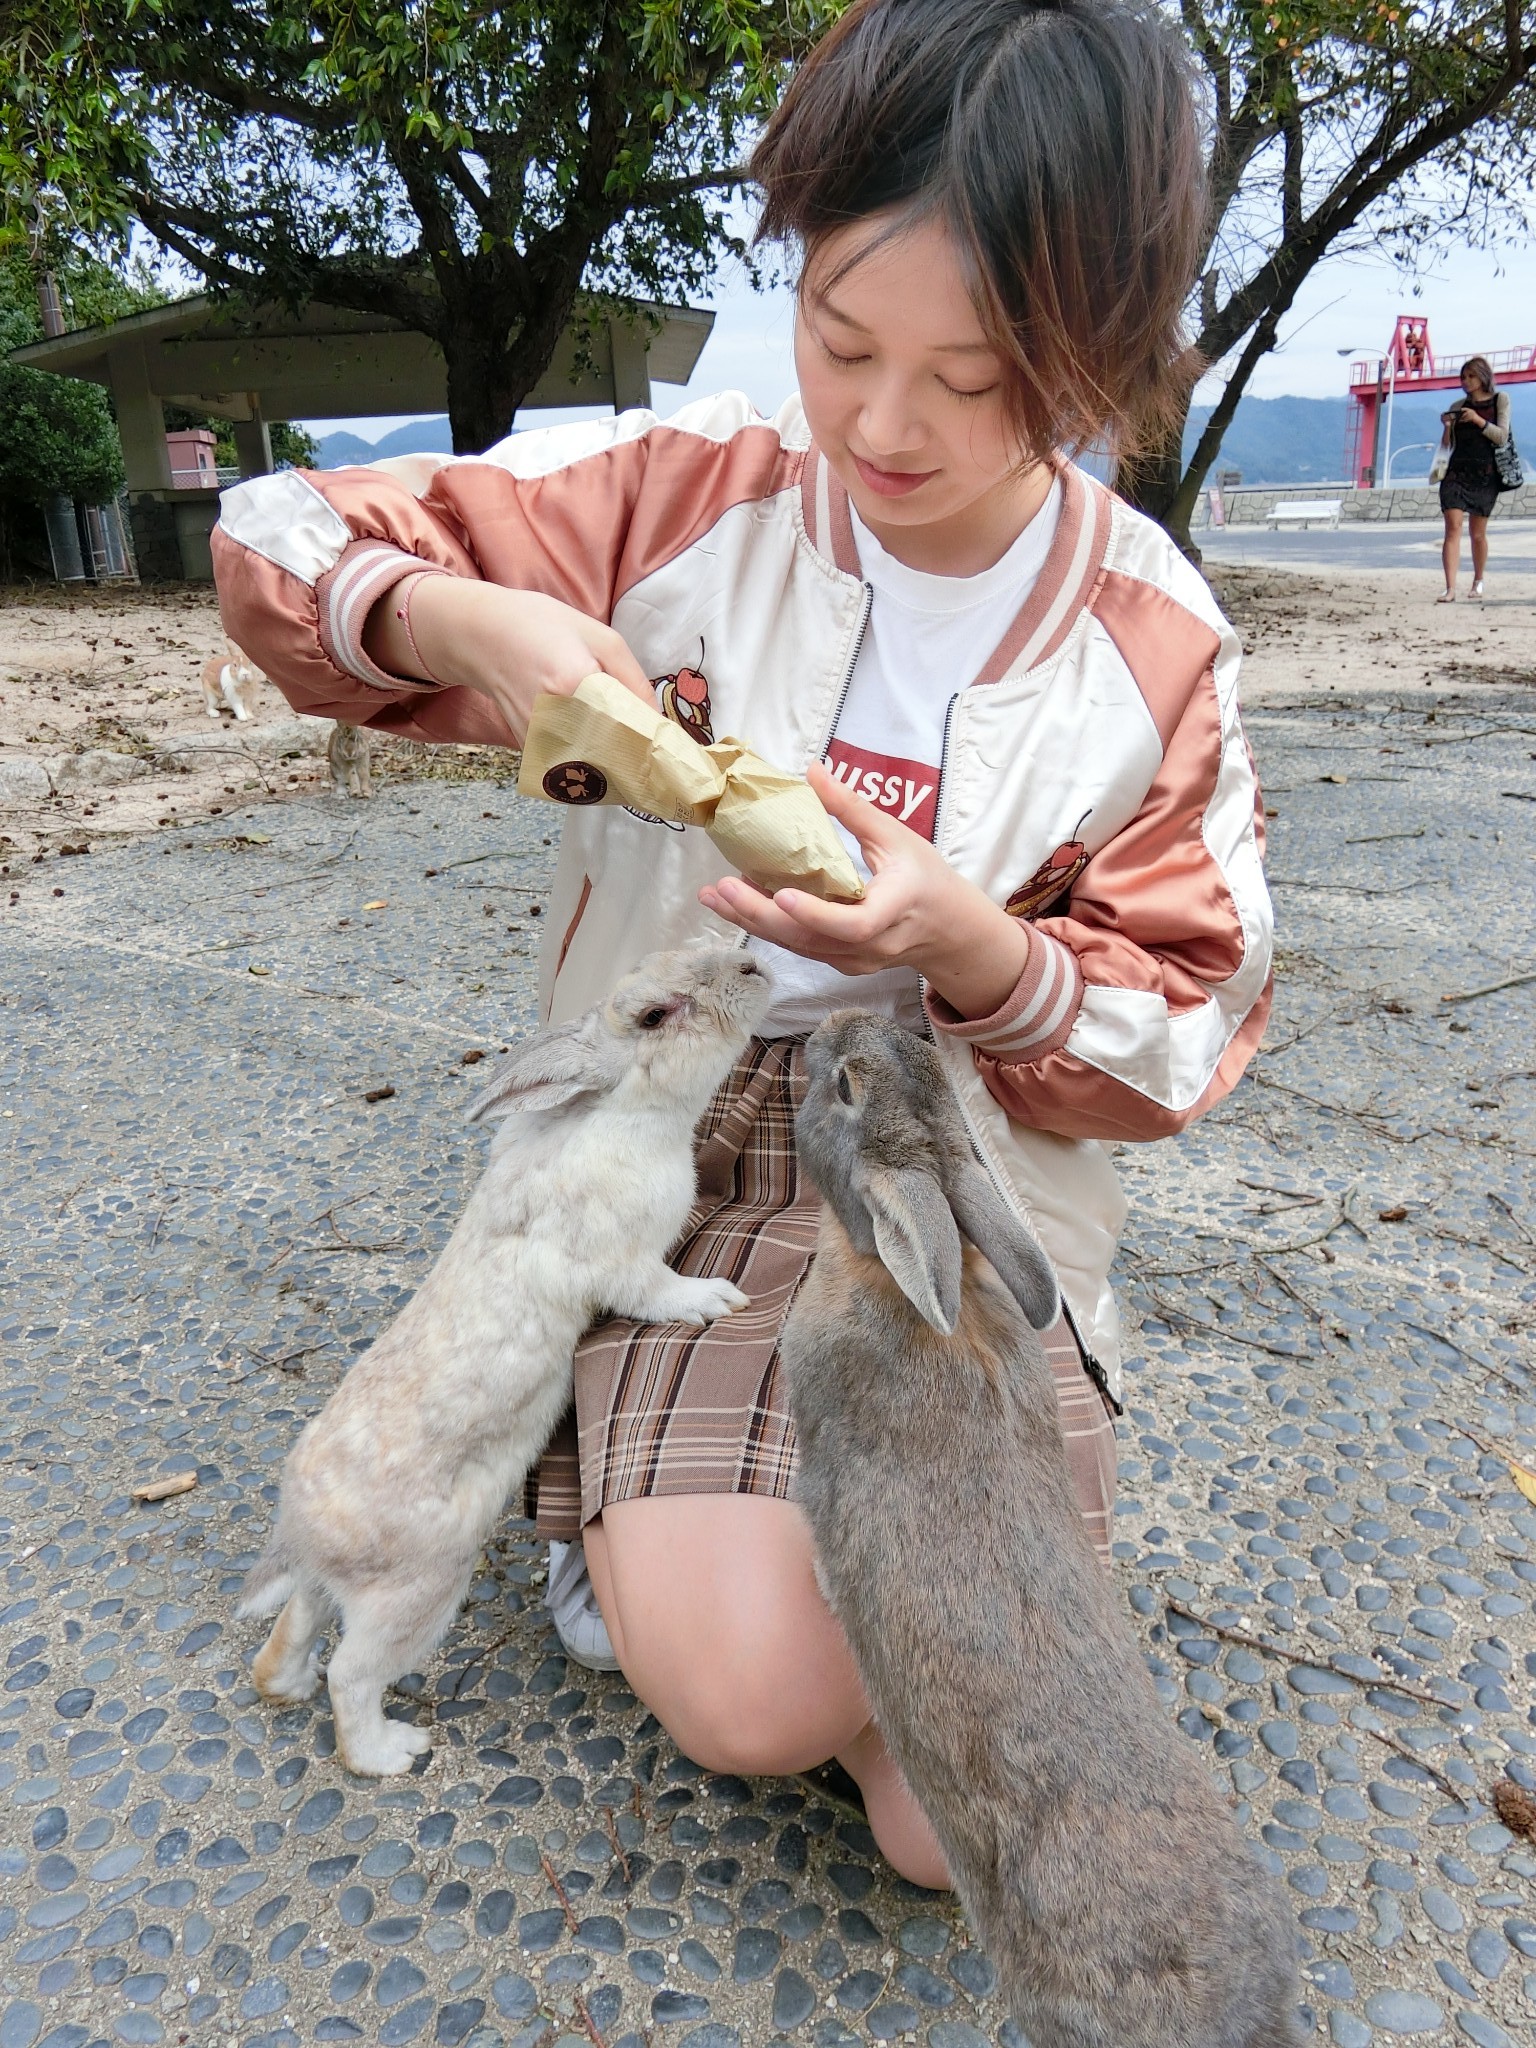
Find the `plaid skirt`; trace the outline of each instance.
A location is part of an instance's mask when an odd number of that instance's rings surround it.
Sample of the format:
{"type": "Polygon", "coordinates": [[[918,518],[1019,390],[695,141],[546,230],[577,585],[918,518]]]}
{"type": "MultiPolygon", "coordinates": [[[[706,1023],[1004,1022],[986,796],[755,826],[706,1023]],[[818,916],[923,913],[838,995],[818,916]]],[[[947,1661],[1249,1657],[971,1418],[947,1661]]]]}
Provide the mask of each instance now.
{"type": "MultiPolygon", "coordinates": [[[[750,1307],[705,1327],[610,1319],[587,1332],[575,1355],[573,1405],[530,1482],[530,1508],[542,1536],[570,1541],[611,1502],[655,1495],[742,1493],[787,1499],[793,1492],[797,1448],[779,1356],[779,1336],[813,1256],[819,1223],[820,1197],[797,1166],[793,1120],[805,1087],[803,1039],[753,1040],[717,1092],[699,1128],[697,1201],[669,1262],[682,1274],[727,1278],[750,1297],[750,1307]]],[[[1117,1463],[1113,1421],[1064,1318],[1044,1335],[1072,1479],[1094,1544],[1107,1563],[1117,1463]]]]}

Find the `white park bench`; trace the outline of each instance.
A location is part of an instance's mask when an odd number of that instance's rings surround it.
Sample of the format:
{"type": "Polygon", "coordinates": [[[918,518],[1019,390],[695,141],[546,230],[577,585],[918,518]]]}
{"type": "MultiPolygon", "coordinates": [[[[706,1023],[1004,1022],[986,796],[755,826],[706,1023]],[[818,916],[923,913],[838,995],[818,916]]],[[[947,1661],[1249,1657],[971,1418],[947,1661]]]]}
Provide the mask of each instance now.
{"type": "Polygon", "coordinates": [[[1273,529],[1285,526],[1299,526],[1308,527],[1315,522],[1325,524],[1332,528],[1338,528],[1342,510],[1342,499],[1305,501],[1288,501],[1276,503],[1267,515],[1267,522],[1273,529]]]}

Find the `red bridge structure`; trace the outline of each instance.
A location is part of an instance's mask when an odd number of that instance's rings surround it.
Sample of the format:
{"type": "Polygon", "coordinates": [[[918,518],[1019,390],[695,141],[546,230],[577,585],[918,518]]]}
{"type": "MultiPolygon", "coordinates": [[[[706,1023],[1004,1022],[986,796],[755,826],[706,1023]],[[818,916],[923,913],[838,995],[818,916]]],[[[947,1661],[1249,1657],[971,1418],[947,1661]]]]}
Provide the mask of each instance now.
{"type": "MultiPolygon", "coordinates": [[[[1432,348],[1426,317],[1400,314],[1386,356],[1356,360],[1351,366],[1345,462],[1345,473],[1355,488],[1370,489],[1376,486],[1383,416],[1387,422],[1388,461],[1390,454],[1392,400],[1398,393],[1456,391],[1461,389],[1460,368],[1471,352],[1436,357],[1432,348]]],[[[1486,356],[1499,385],[1536,382],[1536,351],[1535,347],[1495,352],[1486,356]]]]}

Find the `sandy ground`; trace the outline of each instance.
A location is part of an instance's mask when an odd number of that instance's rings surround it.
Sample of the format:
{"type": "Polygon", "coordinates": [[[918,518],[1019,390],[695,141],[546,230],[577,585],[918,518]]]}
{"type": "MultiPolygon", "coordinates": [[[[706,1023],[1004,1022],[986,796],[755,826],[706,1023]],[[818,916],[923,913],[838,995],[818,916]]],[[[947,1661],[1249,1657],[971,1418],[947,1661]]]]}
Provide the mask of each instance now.
{"type": "MultiPolygon", "coordinates": [[[[246,692],[252,719],[238,722],[227,708],[216,721],[205,712],[199,672],[225,645],[214,592],[206,585],[67,591],[46,589],[0,591],[0,861],[58,854],[212,817],[327,789],[331,780],[324,752],[332,730],[330,721],[296,718],[278,689],[262,680],[246,692]]],[[[494,749],[425,749],[401,741],[373,741],[373,773],[381,781],[429,774],[453,780],[506,776],[509,757],[494,749]]]]}
{"type": "Polygon", "coordinates": [[[1254,705],[1334,690],[1344,695],[1429,688],[1442,694],[1499,687],[1536,687],[1536,575],[1502,574],[1487,602],[1434,603],[1441,581],[1437,567],[1421,572],[1339,570],[1325,578],[1285,570],[1212,564],[1207,571],[1219,602],[1242,633],[1245,653],[1242,688],[1243,701],[1254,705]]]}
{"type": "MultiPolygon", "coordinates": [[[[276,687],[263,682],[250,691],[252,721],[207,717],[197,679],[205,661],[224,647],[214,593],[206,586],[64,592],[43,589],[0,593],[0,878],[17,862],[63,855],[144,832],[239,812],[328,788],[328,722],[295,718],[276,687]]],[[[1254,706],[1312,694],[1431,690],[1442,695],[1536,684],[1536,576],[1504,575],[1488,604],[1434,605],[1435,574],[1341,571],[1324,578],[1276,569],[1212,565],[1211,582],[1245,639],[1244,700],[1254,706]]],[[[512,764],[495,749],[433,749],[375,741],[374,772],[380,778],[505,779],[512,764]]]]}

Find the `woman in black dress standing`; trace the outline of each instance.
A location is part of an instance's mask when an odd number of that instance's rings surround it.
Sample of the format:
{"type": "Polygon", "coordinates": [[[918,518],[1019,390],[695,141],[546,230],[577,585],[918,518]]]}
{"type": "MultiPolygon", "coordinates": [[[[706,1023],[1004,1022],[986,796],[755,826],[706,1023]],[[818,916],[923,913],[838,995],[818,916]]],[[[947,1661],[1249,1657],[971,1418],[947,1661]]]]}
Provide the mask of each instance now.
{"type": "Polygon", "coordinates": [[[1463,519],[1469,521],[1473,569],[1472,598],[1482,599],[1487,555],[1487,525],[1500,489],[1493,450],[1507,441],[1510,429],[1510,401],[1507,393],[1495,391],[1491,366],[1486,358],[1476,355],[1465,362],[1460,373],[1466,400],[1441,416],[1451,443],[1448,465],[1440,486],[1440,504],[1445,524],[1442,554],[1445,590],[1438,603],[1455,601],[1463,519]]]}

